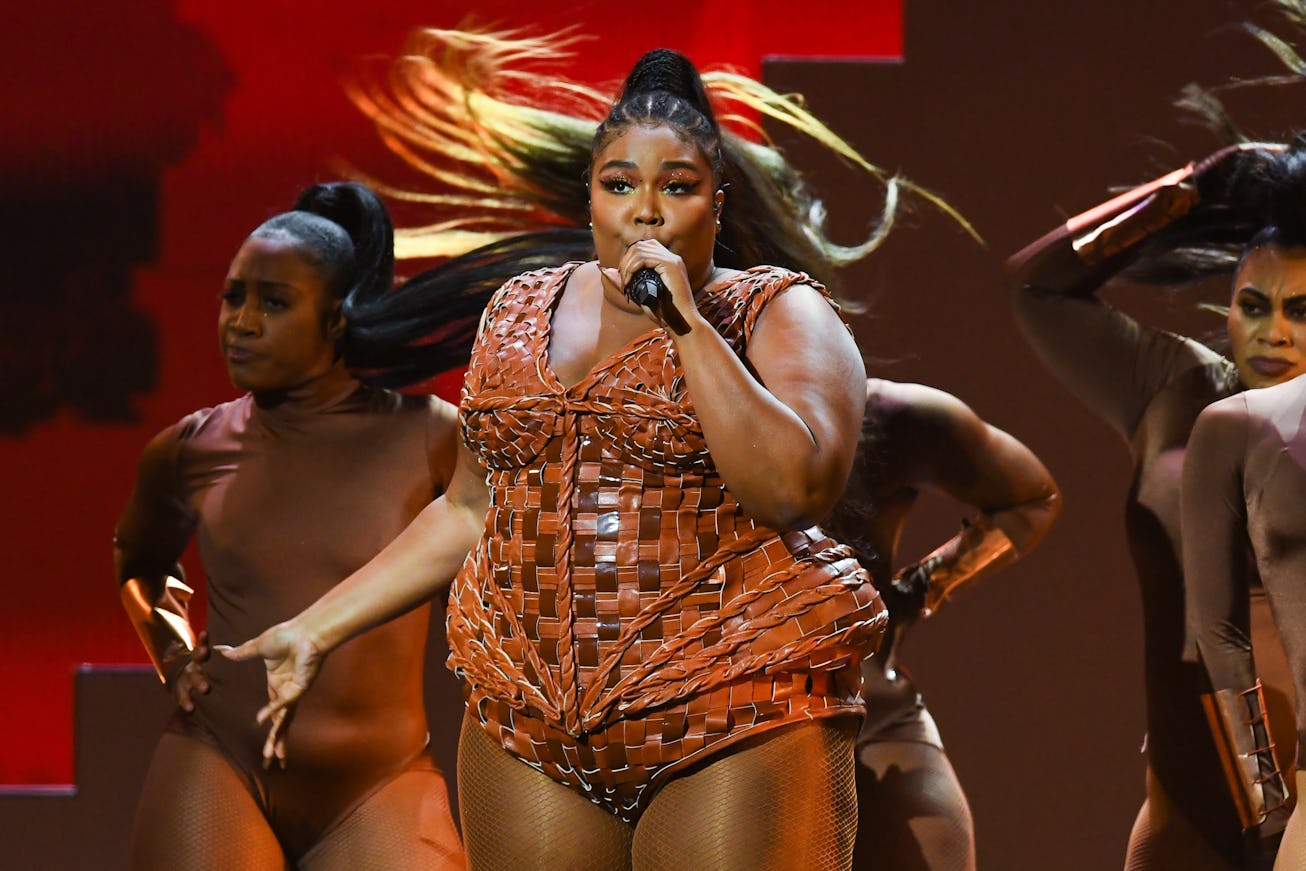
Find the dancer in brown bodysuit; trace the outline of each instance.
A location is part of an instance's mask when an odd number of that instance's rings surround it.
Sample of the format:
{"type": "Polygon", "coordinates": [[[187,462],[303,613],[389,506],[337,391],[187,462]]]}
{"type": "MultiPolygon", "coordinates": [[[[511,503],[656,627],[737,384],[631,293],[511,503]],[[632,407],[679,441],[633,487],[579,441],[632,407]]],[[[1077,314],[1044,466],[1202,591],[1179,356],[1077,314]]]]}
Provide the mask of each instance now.
{"type": "Polygon", "coordinates": [[[138,811],[131,864],[140,869],[420,869],[465,867],[441,775],[428,754],[421,681],[429,610],[424,606],[342,647],[321,674],[317,692],[300,707],[290,747],[297,764],[292,770],[265,769],[255,714],[268,698],[262,669],[209,655],[210,644],[238,641],[301,610],[374,555],[444,488],[454,470],[455,409],[432,397],[407,397],[362,385],[348,372],[352,330],[340,311],[358,298],[387,294],[393,272],[392,237],[385,209],[370,191],[354,184],[309,188],[291,211],[263,223],[243,244],[228,273],[219,316],[219,339],[233,384],[250,391],[239,399],[189,415],[151,440],[141,460],[138,482],[116,531],[115,558],[125,606],[180,709],[157,747],[138,811]],[[187,589],[170,575],[190,537],[197,536],[209,601],[207,634],[195,639],[186,616],[187,589]]]}
{"type": "Polygon", "coordinates": [[[859,824],[854,868],[905,871],[963,871],[976,867],[973,826],[967,801],[944,750],[937,728],[909,676],[897,669],[893,658],[905,629],[962,585],[1012,562],[1038,544],[1060,509],[1057,487],[1040,461],[1019,441],[986,423],[955,397],[929,387],[872,379],[867,382],[863,436],[847,489],[824,527],[834,538],[854,545],[891,611],[889,630],[879,655],[863,663],[864,693],[868,714],[858,739],[857,775],[859,824]],[[920,492],[940,491],[979,510],[959,535],[924,560],[895,572],[900,534],[920,492]]]}
{"type": "MultiPolygon", "coordinates": [[[[1306,551],[1302,507],[1306,498],[1306,378],[1298,377],[1284,384],[1246,392],[1212,404],[1201,414],[1193,430],[1183,470],[1184,567],[1189,588],[1190,626],[1213,693],[1206,698],[1218,742],[1229,745],[1231,764],[1227,771],[1244,823],[1269,857],[1282,836],[1274,868],[1280,871],[1306,870],[1306,835],[1298,806],[1287,821],[1286,788],[1273,756],[1274,737],[1263,717],[1264,700],[1252,655],[1248,602],[1252,582],[1263,583],[1286,649],[1297,696],[1295,747],[1300,754],[1306,729],[1306,611],[1306,551]]],[[[1238,274],[1237,297],[1230,319],[1259,321],[1261,358],[1301,366],[1306,339],[1306,226],[1300,221],[1300,182],[1294,189],[1297,218],[1253,247],[1238,274]]],[[[1288,730],[1278,732],[1279,743],[1293,744],[1288,730]]],[[[1306,775],[1297,770],[1298,793],[1306,775]]]]}
{"type": "MultiPolygon", "coordinates": [[[[1239,207],[1239,190],[1273,154],[1263,146],[1249,144],[1225,149],[1079,215],[1016,255],[1010,262],[1016,315],[1029,341],[1056,376],[1131,444],[1135,473],[1127,502],[1126,525],[1143,599],[1147,704],[1147,797],[1131,834],[1126,869],[1225,869],[1241,867],[1243,849],[1238,816],[1225,786],[1220,759],[1199,700],[1201,681],[1195,661],[1185,655],[1184,610],[1179,477],[1188,436],[1200,410],[1243,389],[1282,382],[1305,370],[1300,364],[1263,366],[1250,336],[1231,329],[1232,361],[1193,340],[1141,325],[1096,297],[1097,289],[1127,267],[1166,262],[1189,247],[1249,240],[1251,233],[1239,207]]],[[[1250,616],[1267,668],[1271,710],[1291,711],[1290,685],[1264,595],[1254,596],[1250,616]]],[[[1168,274],[1209,274],[1232,269],[1233,259],[1209,256],[1194,268],[1168,274]]],[[[1291,765],[1291,748],[1281,748],[1284,767],[1291,765]]]]}
{"type": "Polygon", "coordinates": [[[774,201],[731,217],[730,198],[755,193],[765,176],[722,174],[752,166],[717,129],[697,74],[683,57],[659,50],[641,59],[593,143],[590,205],[598,260],[530,273],[508,282],[488,307],[467,380],[462,410],[463,451],[451,487],[377,558],[302,614],[233,651],[233,657],[263,656],[269,669],[268,755],[285,758],[284,719],[328,649],[421,601],[456,577],[450,610],[451,662],[467,680],[470,703],[460,751],[459,782],[472,868],[847,868],[853,841],[852,772],[860,657],[872,647],[886,619],[880,601],[850,552],[808,525],[828,512],[841,492],[854,453],[864,401],[864,375],[857,348],[819,287],[803,275],[772,267],[719,268],[718,251],[749,265],[749,239],[785,231],[774,201]],[[624,290],[644,267],[655,271],[664,284],[658,303],[641,308],[624,290]]]}

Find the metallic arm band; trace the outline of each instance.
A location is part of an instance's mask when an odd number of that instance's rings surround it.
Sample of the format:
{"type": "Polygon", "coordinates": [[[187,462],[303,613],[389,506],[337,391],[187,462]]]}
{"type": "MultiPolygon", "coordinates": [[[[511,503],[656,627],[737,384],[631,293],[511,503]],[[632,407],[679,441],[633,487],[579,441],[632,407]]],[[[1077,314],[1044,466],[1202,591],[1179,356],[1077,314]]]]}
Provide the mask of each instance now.
{"type": "MultiPolygon", "coordinates": [[[[1104,215],[1100,221],[1074,232],[1072,246],[1081,261],[1090,266],[1095,266],[1133,247],[1151,235],[1170,225],[1190,212],[1198,202],[1199,196],[1195,187],[1176,178],[1150,191],[1146,195],[1116,212],[1104,215]]],[[[1142,194],[1150,185],[1135,191],[1142,194]]]]}
{"type": "Polygon", "coordinates": [[[1245,831],[1256,830],[1260,838],[1273,836],[1283,829],[1287,821],[1286,809],[1287,792],[1283,777],[1274,756],[1274,744],[1266,717],[1262,686],[1259,680],[1250,688],[1242,691],[1226,689],[1203,695],[1202,699],[1232,795],[1245,831]]]}
{"type": "Polygon", "coordinates": [[[899,601],[914,601],[921,616],[928,616],[959,587],[983,573],[1008,565],[1018,558],[1017,550],[1006,534],[983,514],[964,522],[962,531],[917,564],[903,571],[892,583],[899,601]]]}
{"type": "Polygon", "coordinates": [[[196,635],[189,622],[188,604],[194,591],[175,576],[165,576],[163,588],[156,597],[152,589],[155,585],[143,579],[131,577],[122,583],[120,591],[121,601],[161,680],[166,685],[174,675],[177,665],[187,658],[196,645],[196,635]]]}

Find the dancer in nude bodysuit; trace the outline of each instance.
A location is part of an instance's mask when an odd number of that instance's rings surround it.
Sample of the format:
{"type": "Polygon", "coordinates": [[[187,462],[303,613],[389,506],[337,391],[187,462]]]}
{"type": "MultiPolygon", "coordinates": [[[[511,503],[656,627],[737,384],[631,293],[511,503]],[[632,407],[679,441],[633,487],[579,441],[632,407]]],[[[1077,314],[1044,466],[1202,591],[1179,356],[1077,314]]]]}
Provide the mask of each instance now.
{"type": "Polygon", "coordinates": [[[453,472],[456,436],[454,407],[431,397],[407,397],[360,384],[347,368],[357,341],[341,308],[389,293],[393,267],[392,238],[386,210],[370,191],[356,184],[311,187],[291,211],[263,223],[243,244],[228,272],[219,315],[219,338],[231,380],[249,393],[232,402],[195,412],[159,434],[145,449],[136,486],[116,530],[115,559],[124,604],[179,709],[161,740],[146,780],[133,839],[132,867],[147,869],[395,869],[462,868],[465,862],[450,814],[444,779],[428,753],[421,681],[429,610],[424,606],[342,647],[319,677],[318,692],[299,707],[291,749],[298,764],[288,771],[265,767],[255,714],[268,698],[262,669],[210,655],[210,643],[236,642],[300,611],[375,554],[445,488],[453,472]],[[176,563],[191,537],[197,538],[207,580],[208,632],[194,636],[176,563]]]}
{"type": "Polygon", "coordinates": [[[1287,821],[1286,789],[1273,750],[1276,733],[1280,747],[1300,751],[1306,730],[1306,616],[1302,586],[1303,550],[1302,508],[1306,501],[1306,435],[1303,431],[1306,386],[1306,278],[1306,146],[1300,138],[1289,148],[1266,154],[1256,174],[1232,189],[1250,227],[1260,227],[1238,263],[1229,315],[1229,331],[1246,362],[1261,371],[1299,376],[1262,390],[1252,390],[1212,404],[1197,418],[1183,469],[1184,568],[1189,587],[1189,629],[1211,690],[1204,698],[1217,744],[1228,748],[1226,775],[1249,841],[1264,858],[1273,856],[1277,838],[1283,838],[1274,867],[1283,871],[1306,868],[1306,836],[1298,808],[1287,821]],[[1255,667],[1264,660],[1259,646],[1253,662],[1249,597],[1256,586],[1263,586],[1284,644],[1296,689],[1295,731],[1266,721],[1264,695],[1255,667]]]}
{"type": "Polygon", "coordinates": [[[379,557],[307,611],[233,651],[235,657],[263,656],[269,669],[268,756],[285,758],[284,718],[329,649],[439,591],[457,573],[450,608],[451,662],[466,680],[470,703],[460,751],[460,792],[471,867],[713,868],[847,868],[853,836],[852,771],[861,657],[872,648],[886,618],[878,597],[850,552],[809,524],[827,513],[840,494],[855,450],[866,392],[860,356],[823,291],[808,276],[761,264],[760,245],[777,250],[804,218],[771,187],[778,177],[717,128],[696,71],[678,54],[655,51],[640,61],[594,140],[589,195],[597,260],[528,273],[506,284],[488,307],[468,373],[462,408],[463,451],[450,489],[379,557]],[[641,308],[623,290],[646,267],[665,282],[659,302],[641,308]],[[732,214],[734,197],[757,207],[732,214]]]}
{"type": "MultiPolygon", "coordinates": [[[[1265,859],[1275,857],[1275,871],[1306,870],[1306,834],[1298,806],[1288,819],[1285,783],[1274,757],[1275,738],[1264,715],[1264,698],[1253,660],[1247,600],[1254,578],[1263,584],[1273,609],[1296,680],[1297,699],[1306,698],[1306,599],[1301,588],[1306,565],[1302,508],[1306,492],[1306,378],[1298,377],[1284,384],[1245,393],[1214,403],[1201,414],[1194,428],[1183,472],[1184,557],[1192,631],[1212,690],[1205,698],[1218,739],[1233,750],[1227,775],[1251,840],[1265,859]]],[[[1293,334],[1293,346],[1275,349],[1297,355],[1297,341],[1306,339],[1306,247],[1300,247],[1304,237],[1290,249],[1271,245],[1253,252],[1249,260],[1276,261],[1286,274],[1267,282],[1265,273],[1247,277],[1296,323],[1280,325],[1281,335],[1293,334]]],[[[1299,700],[1295,732],[1279,732],[1277,739],[1302,750],[1306,713],[1299,700]]],[[[1297,770],[1298,795],[1306,773],[1297,770]]],[[[1248,264],[1252,271],[1265,264],[1248,264]]]]}
{"type": "MultiPolygon", "coordinates": [[[[1199,698],[1202,682],[1196,662],[1185,652],[1183,546],[1180,518],[1180,472],[1192,424],[1205,406],[1243,390],[1283,382],[1306,370],[1306,363],[1269,363],[1258,356],[1251,335],[1231,328],[1232,360],[1196,341],[1144,326],[1097,298],[1097,289],[1128,267],[1139,271],[1138,278],[1183,278],[1231,271],[1236,260],[1226,249],[1244,245],[1256,231],[1243,203],[1260,195],[1246,191],[1282,147],[1248,143],[1229,147],[1076,216],[1010,260],[1016,314],[1024,333],[1048,367],[1131,445],[1135,470],[1126,506],[1128,540],[1142,591],[1147,702],[1147,797],[1130,838],[1127,869],[1226,869],[1240,867],[1244,853],[1238,813],[1225,785],[1219,749],[1211,737],[1199,698]],[[1191,248],[1205,255],[1184,259],[1191,248]]],[[[1251,621],[1265,665],[1271,712],[1290,717],[1292,688],[1265,597],[1259,588],[1251,603],[1251,621]]],[[[1291,748],[1283,747],[1280,764],[1291,766],[1291,748]]]]}
{"type": "Polygon", "coordinates": [[[966,871],[975,867],[974,831],[967,800],[945,753],[939,732],[909,676],[896,667],[895,655],[904,632],[916,619],[928,614],[958,588],[1008,564],[1032,550],[1056,518],[1060,507],[1056,485],[1038,458],[1016,439],[988,424],[955,397],[929,387],[870,378],[867,383],[863,437],[845,494],[823,526],[834,538],[854,546],[889,607],[890,625],[879,655],[863,663],[864,693],[868,713],[859,736],[857,772],[859,827],[853,867],[861,869],[891,868],[903,871],[966,871]],[[900,534],[919,495],[925,491],[941,492],[979,510],[957,536],[921,561],[895,571],[900,534]]]}

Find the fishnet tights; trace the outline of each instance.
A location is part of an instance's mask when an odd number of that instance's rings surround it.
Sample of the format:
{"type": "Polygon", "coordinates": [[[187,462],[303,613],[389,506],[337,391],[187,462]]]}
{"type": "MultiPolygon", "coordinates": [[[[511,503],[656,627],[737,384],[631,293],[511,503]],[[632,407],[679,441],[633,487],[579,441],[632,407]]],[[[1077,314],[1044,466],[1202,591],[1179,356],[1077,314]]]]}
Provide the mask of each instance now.
{"type": "Polygon", "coordinates": [[[973,825],[968,803],[946,754],[936,746],[917,742],[888,741],[864,744],[859,750],[856,775],[859,824],[852,868],[862,871],[974,871],[976,866],[973,825]]]}
{"type": "Polygon", "coordinates": [[[846,871],[850,866],[857,814],[852,755],[856,724],[847,718],[795,724],[748,739],[668,782],[633,827],[511,756],[471,719],[465,720],[460,745],[459,776],[460,800],[470,868],[474,871],[566,868],[581,871],[683,871],[708,867],[722,871],[780,871],[797,868],[819,871],[846,871]]]}
{"type": "Polygon", "coordinates": [[[129,867],[138,871],[277,871],[288,867],[279,844],[243,779],[214,748],[193,739],[167,732],[160,739],[147,774],[136,815],[129,867]]]}
{"type": "Polygon", "coordinates": [[[469,869],[513,871],[564,869],[571,871],[616,871],[630,868],[631,827],[582,796],[512,757],[474,719],[465,717],[459,743],[458,780],[459,804],[469,869]]]}
{"type": "Polygon", "coordinates": [[[1239,867],[1218,853],[1172,802],[1159,782],[1149,770],[1147,776],[1148,796],[1139,812],[1131,832],[1125,862],[1125,871],[1235,871],[1239,867]]]}
{"type": "Polygon", "coordinates": [[[461,871],[467,866],[458,833],[454,828],[443,778],[438,772],[418,770],[401,773],[362,802],[329,831],[296,865],[302,871],[461,871]]]}
{"type": "MultiPolygon", "coordinates": [[[[1294,808],[1288,823],[1273,867],[1274,871],[1306,871],[1306,821],[1302,817],[1301,803],[1294,808]]],[[[1306,784],[1306,772],[1298,771],[1295,776],[1295,795],[1303,796],[1303,788],[1306,784]]]]}
{"type": "Polygon", "coordinates": [[[451,818],[443,779],[437,770],[407,770],[387,782],[350,811],[293,865],[288,863],[278,839],[243,778],[217,750],[202,741],[172,733],[162,735],[149,769],[137,813],[131,853],[131,868],[141,871],[281,871],[293,867],[305,871],[451,871],[464,868],[463,854],[451,818]]]}

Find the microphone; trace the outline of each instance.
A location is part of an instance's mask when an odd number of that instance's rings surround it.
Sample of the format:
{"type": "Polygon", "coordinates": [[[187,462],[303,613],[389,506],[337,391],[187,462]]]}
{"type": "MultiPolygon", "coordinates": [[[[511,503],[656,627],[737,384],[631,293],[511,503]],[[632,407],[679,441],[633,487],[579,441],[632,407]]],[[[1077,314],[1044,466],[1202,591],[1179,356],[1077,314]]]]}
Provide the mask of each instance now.
{"type": "Polygon", "coordinates": [[[666,292],[666,288],[656,270],[650,267],[643,267],[635,272],[625,289],[626,296],[639,305],[656,309],[659,297],[666,292]]]}
{"type": "Polygon", "coordinates": [[[673,332],[679,335],[685,335],[690,329],[684,318],[676,309],[661,278],[655,269],[648,267],[643,267],[636,271],[624,290],[627,297],[636,303],[654,310],[665,325],[673,332]]]}

